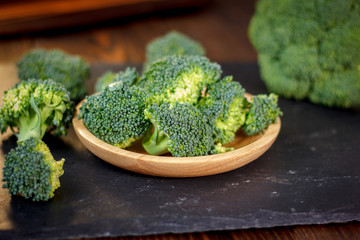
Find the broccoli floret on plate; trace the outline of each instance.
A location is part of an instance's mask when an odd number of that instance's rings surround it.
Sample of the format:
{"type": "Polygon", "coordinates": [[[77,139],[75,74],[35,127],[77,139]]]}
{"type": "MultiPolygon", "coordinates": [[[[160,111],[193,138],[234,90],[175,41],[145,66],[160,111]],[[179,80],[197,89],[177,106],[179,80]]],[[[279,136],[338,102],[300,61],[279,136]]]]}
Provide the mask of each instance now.
{"type": "Polygon", "coordinates": [[[144,84],[144,88],[150,93],[151,102],[161,103],[163,102],[176,103],[174,102],[195,104],[201,95],[201,93],[205,87],[218,81],[222,72],[220,65],[212,62],[206,57],[192,56],[172,56],[164,58],[164,59],[153,64],[150,68],[144,75],[146,81],[144,84]]]}
{"type": "Polygon", "coordinates": [[[209,155],[214,148],[211,130],[207,124],[205,118],[197,108],[187,103],[180,104],[180,103],[171,104],[167,103],[164,103],[160,105],[154,104],[145,110],[145,116],[150,120],[153,125],[148,131],[143,140],[143,147],[150,155],[160,155],[169,152],[175,157],[185,157],[209,155]]]}
{"type": "Polygon", "coordinates": [[[149,120],[145,119],[144,112],[147,93],[142,89],[136,86],[129,86],[121,82],[115,82],[96,95],[86,97],[86,101],[81,105],[79,118],[82,119],[85,125],[90,132],[100,139],[110,144],[121,148],[125,148],[129,146],[138,139],[142,137],[148,128],[150,124],[149,120]]]}

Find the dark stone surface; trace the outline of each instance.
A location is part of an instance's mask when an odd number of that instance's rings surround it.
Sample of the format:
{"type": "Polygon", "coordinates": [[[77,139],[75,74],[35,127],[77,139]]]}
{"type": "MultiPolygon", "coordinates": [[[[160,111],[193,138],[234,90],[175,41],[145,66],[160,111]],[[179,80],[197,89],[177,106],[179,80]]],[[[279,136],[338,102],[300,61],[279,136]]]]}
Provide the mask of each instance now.
{"type": "MultiPolygon", "coordinates": [[[[360,133],[360,116],[359,112],[325,108],[309,103],[280,99],[280,106],[284,113],[280,135],[274,144],[265,154],[255,161],[241,168],[225,173],[212,176],[185,179],[152,177],[133,173],[113,166],[99,159],[83,147],[71,129],[68,136],[59,139],[49,136],[44,137],[56,159],[67,158],[64,167],[65,173],[61,178],[61,188],[57,190],[54,198],[47,202],[34,202],[18,197],[10,197],[5,189],[0,189],[0,239],[64,238],[139,235],[233,229],[255,228],[302,224],[316,224],[360,220],[360,133]]],[[[223,65],[224,74],[230,74],[240,81],[247,91],[254,94],[267,92],[264,85],[260,80],[256,64],[242,64],[228,63],[223,65]]],[[[93,67],[93,77],[97,76],[107,69],[121,69],[125,66],[98,64],[93,67]]],[[[3,141],[2,150],[6,154],[16,143],[16,139],[11,137],[3,141]]],[[[3,156],[1,156],[0,166],[3,166],[3,156]]],[[[93,83],[93,79],[89,84],[89,90],[93,83]]]]}

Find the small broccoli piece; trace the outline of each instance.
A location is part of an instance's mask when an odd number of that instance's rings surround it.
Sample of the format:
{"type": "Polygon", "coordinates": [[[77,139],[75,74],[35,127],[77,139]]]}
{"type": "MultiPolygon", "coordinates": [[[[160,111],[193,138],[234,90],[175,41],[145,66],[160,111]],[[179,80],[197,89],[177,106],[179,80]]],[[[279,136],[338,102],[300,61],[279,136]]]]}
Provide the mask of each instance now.
{"type": "Polygon", "coordinates": [[[127,67],[126,69],[117,73],[114,73],[110,71],[103,74],[97,81],[95,87],[95,91],[97,92],[102,91],[105,87],[114,82],[118,82],[120,81],[130,86],[134,85],[139,79],[139,75],[134,67],[127,67]]]}
{"type": "Polygon", "coordinates": [[[214,83],[219,80],[222,72],[221,67],[216,63],[210,62],[210,60],[205,57],[193,56],[172,56],[164,58],[164,59],[153,64],[145,74],[146,82],[144,83],[144,87],[149,93],[151,97],[151,102],[155,102],[160,103],[165,102],[174,103],[176,102],[183,103],[187,102],[192,104],[196,103],[201,95],[202,90],[207,86],[214,83]]]}
{"type": "Polygon", "coordinates": [[[112,83],[116,75],[117,74],[111,71],[107,71],[99,77],[96,81],[94,89],[96,93],[101,91],[107,86],[112,83]]]}
{"type": "Polygon", "coordinates": [[[121,82],[116,82],[107,87],[97,95],[88,96],[80,108],[80,113],[79,118],[82,119],[88,130],[98,138],[110,144],[120,148],[125,148],[131,145],[135,141],[144,135],[150,124],[149,120],[146,120],[144,115],[145,103],[148,94],[142,89],[136,86],[129,86],[121,82]]]}
{"type": "Polygon", "coordinates": [[[169,152],[175,157],[184,157],[208,155],[214,148],[211,130],[207,124],[205,119],[199,110],[188,103],[179,104],[179,103],[172,104],[168,103],[164,103],[160,105],[154,104],[145,110],[145,115],[152,123],[154,127],[149,129],[143,140],[143,147],[150,155],[160,155],[169,152]]]}
{"type": "Polygon", "coordinates": [[[287,98],[302,100],[306,99],[314,103],[332,107],[350,108],[360,106],[360,52],[360,2],[351,0],[308,1],[286,0],[260,0],[256,6],[256,11],[250,23],[249,30],[249,38],[257,51],[261,75],[269,91],[287,98]]]}
{"type": "Polygon", "coordinates": [[[23,196],[27,199],[31,199],[34,201],[46,201],[53,197],[56,189],[60,187],[60,182],[59,177],[64,173],[63,166],[65,159],[62,159],[56,162],[55,160],[46,144],[41,140],[34,138],[29,138],[23,142],[20,142],[16,148],[11,150],[5,157],[5,165],[3,169],[3,177],[2,181],[5,182],[2,188],[7,188],[10,194],[23,196]]]}
{"type": "Polygon", "coordinates": [[[146,60],[143,68],[144,72],[148,70],[151,64],[158,60],[159,60],[167,56],[180,55],[190,55],[205,56],[205,50],[200,43],[193,40],[187,36],[183,34],[176,31],[172,31],[162,36],[157,38],[151,41],[146,47],[146,60]]]}
{"type": "Polygon", "coordinates": [[[74,112],[74,105],[70,98],[70,93],[59,83],[49,80],[40,80],[30,79],[32,80],[23,81],[15,85],[15,86],[4,93],[3,102],[0,111],[0,129],[2,133],[6,131],[9,126],[12,129],[20,142],[28,138],[33,137],[41,140],[47,130],[48,131],[55,135],[65,135],[68,127],[71,122],[74,112]]]}
{"type": "Polygon", "coordinates": [[[246,119],[244,124],[241,128],[246,135],[255,135],[261,133],[266,129],[267,129],[270,124],[275,123],[278,117],[283,114],[278,106],[278,96],[272,93],[268,95],[262,94],[253,96],[251,106],[249,110],[246,115],[246,119]]]}
{"type": "Polygon", "coordinates": [[[37,49],[29,52],[17,63],[18,71],[18,75],[21,80],[34,79],[43,79],[41,80],[51,79],[64,85],[64,86],[71,94],[70,96],[73,101],[78,101],[84,98],[87,93],[85,82],[90,76],[89,65],[84,60],[77,56],[67,54],[60,50],[51,50],[37,49]]]}
{"type": "Polygon", "coordinates": [[[228,76],[217,83],[211,85],[205,93],[205,96],[201,98],[197,106],[202,113],[206,116],[207,122],[212,129],[213,133],[214,142],[224,144],[228,143],[234,140],[235,135],[238,129],[245,123],[245,119],[249,104],[244,96],[245,90],[238,82],[232,82],[233,76],[228,76]]]}

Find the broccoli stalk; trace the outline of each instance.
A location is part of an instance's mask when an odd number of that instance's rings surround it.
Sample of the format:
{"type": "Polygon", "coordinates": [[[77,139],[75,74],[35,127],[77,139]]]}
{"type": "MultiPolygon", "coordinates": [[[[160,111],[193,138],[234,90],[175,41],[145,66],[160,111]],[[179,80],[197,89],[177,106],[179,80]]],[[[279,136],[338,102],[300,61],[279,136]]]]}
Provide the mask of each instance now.
{"type": "Polygon", "coordinates": [[[158,125],[154,125],[154,127],[149,128],[146,133],[145,132],[144,139],[145,139],[142,145],[146,152],[152,155],[162,155],[168,153],[167,145],[169,140],[169,138],[164,132],[159,129],[158,125]]]}
{"type": "Polygon", "coordinates": [[[32,137],[31,137],[19,143],[17,147],[5,155],[5,165],[3,171],[3,177],[2,181],[6,183],[2,187],[7,188],[11,194],[23,196],[27,199],[29,198],[35,201],[46,201],[53,197],[56,189],[60,187],[59,177],[64,173],[63,169],[64,159],[55,162],[55,160],[46,144],[40,140],[32,137]]]}

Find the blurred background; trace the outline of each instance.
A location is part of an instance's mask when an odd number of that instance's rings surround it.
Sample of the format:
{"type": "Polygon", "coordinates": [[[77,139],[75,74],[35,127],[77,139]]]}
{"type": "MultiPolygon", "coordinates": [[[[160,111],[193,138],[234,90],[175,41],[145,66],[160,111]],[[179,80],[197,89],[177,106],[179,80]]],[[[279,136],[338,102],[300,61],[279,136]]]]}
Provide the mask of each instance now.
{"type": "Polygon", "coordinates": [[[97,62],[120,63],[140,63],[145,60],[145,45],[153,39],[166,33],[171,30],[177,30],[202,43],[207,52],[207,56],[213,61],[226,62],[232,62],[236,61],[251,62],[256,61],[256,53],[248,39],[247,30],[250,18],[254,12],[255,1],[227,0],[200,0],[196,1],[186,0],[57,0],[50,1],[42,0],[27,1],[23,0],[2,0],[0,10],[0,63],[13,63],[17,61],[29,50],[33,48],[43,48],[47,49],[58,48],[70,53],[79,55],[91,63],[97,62]]]}

